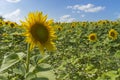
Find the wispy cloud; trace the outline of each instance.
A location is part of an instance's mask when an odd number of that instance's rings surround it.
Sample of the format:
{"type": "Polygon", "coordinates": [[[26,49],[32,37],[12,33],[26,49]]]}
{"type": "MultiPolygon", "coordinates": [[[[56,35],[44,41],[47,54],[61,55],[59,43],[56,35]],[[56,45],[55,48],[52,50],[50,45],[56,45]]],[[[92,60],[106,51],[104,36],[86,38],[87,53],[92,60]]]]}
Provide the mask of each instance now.
{"type": "Polygon", "coordinates": [[[105,9],[105,7],[101,6],[96,6],[93,4],[89,4],[91,3],[84,5],[77,5],[71,6],[67,6],[67,9],[80,10],[80,11],[89,12],[98,12],[105,9]]]}
{"type": "Polygon", "coordinates": [[[61,16],[59,21],[64,22],[71,22],[75,20],[75,18],[72,18],[71,15],[64,15],[62,16],[61,16]]]}
{"type": "Polygon", "coordinates": [[[3,17],[6,19],[4,20],[16,21],[14,22],[19,22],[20,18],[19,15],[20,17],[20,11],[21,13],[20,9],[16,9],[16,10],[3,15],[3,17]]]}
{"type": "Polygon", "coordinates": [[[6,0],[7,2],[16,3],[22,1],[20,0],[6,0]]]}

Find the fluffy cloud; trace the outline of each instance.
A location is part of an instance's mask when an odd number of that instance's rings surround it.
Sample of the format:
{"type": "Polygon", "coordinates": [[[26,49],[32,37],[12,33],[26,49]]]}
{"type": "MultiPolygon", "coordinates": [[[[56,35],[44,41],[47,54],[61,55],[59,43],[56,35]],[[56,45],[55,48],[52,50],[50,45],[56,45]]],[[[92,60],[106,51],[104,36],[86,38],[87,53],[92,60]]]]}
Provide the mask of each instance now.
{"type": "Polygon", "coordinates": [[[105,9],[105,7],[101,6],[96,6],[92,4],[88,4],[84,5],[77,5],[71,6],[67,6],[67,9],[80,10],[80,11],[89,12],[98,12],[105,9]]]}
{"type": "Polygon", "coordinates": [[[72,15],[63,15],[65,16],[61,16],[60,19],[63,20],[68,18],[72,15]]]}
{"type": "Polygon", "coordinates": [[[63,15],[65,16],[61,16],[60,19],[61,22],[71,22],[75,20],[75,18],[72,18],[71,15],[63,15]]]}
{"type": "Polygon", "coordinates": [[[20,11],[21,13],[20,9],[16,9],[16,10],[9,13],[3,15],[3,17],[6,19],[4,20],[16,21],[14,22],[19,22],[20,18],[19,15],[20,17],[20,11]]]}
{"type": "Polygon", "coordinates": [[[7,2],[16,3],[22,1],[20,0],[6,0],[7,2]]]}

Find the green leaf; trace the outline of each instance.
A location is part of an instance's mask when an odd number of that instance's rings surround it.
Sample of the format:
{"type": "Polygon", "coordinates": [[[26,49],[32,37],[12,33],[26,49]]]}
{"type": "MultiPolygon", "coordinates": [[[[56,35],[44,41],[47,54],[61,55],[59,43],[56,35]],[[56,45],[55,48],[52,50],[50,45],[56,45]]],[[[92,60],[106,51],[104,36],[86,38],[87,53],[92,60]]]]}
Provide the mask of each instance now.
{"type": "Polygon", "coordinates": [[[118,76],[117,71],[109,71],[105,73],[104,72],[100,78],[99,76],[97,80],[101,80],[105,79],[109,80],[107,79],[112,80],[116,80],[116,79],[119,75],[118,76]]]}
{"type": "Polygon", "coordinates": [[[30,71],[27,76],[27,78],[26,76],[27,80],[55,80],[55,76],[53,71],[51,69],[51,65],[44,63],[42,63],[36,66],[37,67],[33,66],[33,68],[31,65],[30,71]]]}
{"type": "Polygon", "coordinates": [[[9,68],[20,61],[24,56],[24,53],[15,53],[17,54],[11,54],[6,56],[5,55],[0,69],[0,73],[1,72],[9,68]]]}
{"type": "Polygon", "coordinates": [[[51,70],[51,65],[44,63],[42,63],[36,66],[31,66],[30,71],[31,72],[35,72],[36,73],[42,71],[47,71],[51,70]]]}
{"type": "Polygon", "coordinates": [[[119,58],[120,58],[120,50],[119,50],[115,53],[114,57],[119,58]]]}
{"type": "Polygon", "coordinates": [[[0,76],[0,80],[9,80],[4,76],[0,76]]]}
{"type": "Polygon", "coordinates": [[[105,74],[111,77],[111,80],[116,80],[116,77],[120,76],[117,74],[117,71],[110,71],[105,74]]]}
{"type": "Polygon", "coordinates": [[[45,55],[45,56],[38,60],[38,64],[39,64],[49,57],[49,55],[45,55]]]}
{"type": "Polygon", "coordinates": [[[49,79],[44,77],[42,78],[36,77],[38,78],[34,78],[31,80],[49,80],[49,79]]]}
{"type": "Polygon", "coordinates": [[[55,80],[55,75],[54,75],[52,70],[48,71],[45,71],[36,73],[30,72],[28,73],[25,80],[55,80]]]}
{"type": "Polygon", "coordinates": [[[13,71],[13,73],[17,74],[22,75],[24,76],[26,72],[26,69],[24,65],[23,64],[19,64],[19,66],[14,68],[13,71]]]}
{"type": "Polygon", "coordinates": [[[26,76],[26,80],[31,80],[36,77],[37,77],[35,73],[31,72],[29,72],[26,76]]]}
{"type": "Polygon", "coordinates": [[[37,77],[36,74],[35,74],[31,72],[32,73],[30,73],[27,75],[25,80],[50,80],[48,78],[44,77],[37,77]]]}
{"type": "Polygon", "coordinates": [[[40,78],[44,78],[39,80],[57,80],[55,79],[55,76],[52,70],[48,71],[39,72],[35,74],[40,78]],[[46,78],[46,79],[45,78],[46,78]],[[48,79],[47,79],[48,78],[48,79]]]}

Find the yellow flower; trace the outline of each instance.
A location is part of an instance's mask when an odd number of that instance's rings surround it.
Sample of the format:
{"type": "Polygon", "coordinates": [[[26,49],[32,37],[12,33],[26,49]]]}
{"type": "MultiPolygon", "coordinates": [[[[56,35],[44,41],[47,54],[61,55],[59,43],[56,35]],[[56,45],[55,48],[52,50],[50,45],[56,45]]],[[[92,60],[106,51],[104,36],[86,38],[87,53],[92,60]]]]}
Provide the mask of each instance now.
{"type": "Polygon", "coordinates": [[[24,29],[26,30],[26,33],[23,35],[26,36],[26,42],[30,43],[30,50],[31,50],[37,45],[39,48],[41,52],[41,53],[45,53],[44,52],[45,47],[47,50],[52,51],[56,49],[55,45],[53,41],[56,37],[55,34],[53,27],[51,25],[53,22],[53,20],[47,20],[47,15],[44,16],[42,12],[37,12],[39,11],[35,12],[32,12],[28,14],[28,19],[27,17],[25,22],[21,21],[22,24],[24,29]]]}
{"type": "Polygon", "coordinates": [[[116,30],[112,29],[109,31],[109,37],[113,39],[113,40],[117,39],[118,33],[116,30]]]}
{"type": "Polygon", "coordinates": [[[74,22],[71,24],[71,28],[75,28],[76,24],[74,22]]]}
{"type": "Polygon", "coordinates": [[[86,27],[87,23],[88,22],[82,22],[82,26],[85,27],[86,27]]]}
{"type": "Polygon", "coordinates": [[[73,30],[68,30],[69,33],[73,32],[71,31],[73,30]]]}
{"type": "Polygon", "coordinates": [[[93,42],[97,40],[97,37],[95,33],[91,33],[88,37],[89,40],[93,42]]]}
{"type": "Polygon", "coordinates": [[[17,25],[13,22],[10,22],[9,24],[10,28],[11,26],[12,28],[16,26],[17,25]]]}
{"type": "Polygon", "coordinates": [[[6,21],[5,20],[4,25],[9,25],[10,21],[6,21]]]}
{"type": "Polygon", "coordinates": [[[62,29],[62,27],[58,27],[58,30],[61,31],[62,29]]]}
{"type": "Polygon", "coordinates": [[[72,24],[71,28],[75,28],[74,24],[73,26],[72,24]]]}
{"type": "Polygon", "coordinates": [[[3,33],[2,36],[4,37],[9,35],[7,33],[3,33]]]}
{"type": "Polygon", "coordinates": [[[3,24],[1,20],[0,22],[0,26],[4,25],[3,24]]]}

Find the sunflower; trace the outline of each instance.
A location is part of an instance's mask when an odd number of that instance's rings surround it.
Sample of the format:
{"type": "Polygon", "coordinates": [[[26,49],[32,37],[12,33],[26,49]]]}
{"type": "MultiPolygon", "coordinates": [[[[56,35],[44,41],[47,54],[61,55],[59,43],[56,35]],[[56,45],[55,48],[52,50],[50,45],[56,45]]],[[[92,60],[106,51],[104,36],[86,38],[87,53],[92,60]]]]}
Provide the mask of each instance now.
{"type": "Polygon", "coordinates": [[[71,28],[75,28],[75,23],[72,23],[71,26],[71,28]]]}
{"type": "Polygon", "coordinates": [[[58,26],[60,27],[56,28],[60,31],[62,30],[62,27],[58,26]]]}
{"type": "Polygon", "coordinates": [[[113,40],[117,39],[118,33],[116,30],[112,29],[109,31],[109,37],[113,39],[113,40]]]}
{"type": "Polygon", "coordinates": [[[12,28],[16,26],[17,25],[13,22],[10,22],[9,24],[10,28],[11,26],[12,28]]]}
{"type": "Polygon", "coordinates": [[[91,33],[88,37],[89,40],[93,42],[97,40],[97,37],[95,33],[91,33]]]}
{"type": "Polygon", "coordinates": [[[71,31],[73,30],[68,30],[69,33],[73,32],[71,31]]]}
{"type": "Polygon", "coordinates": [[[0,26],[4,25],[3,24],[2,20],[1,22],[0,20],[0,26]]]}
{"type": "Polygon", "coordinates": [[[73,26],[72,24],[71,28],[75,28],[74,24],[73,26]]]}
{"type": "Polygon", "coordinates": [[[55,32],[52,26],[51,25],[53,22],[53,20],[47,20],[47,15],[43,15],[43,13],[41,12],[36,11],[38,12],[31,12],[27,15],[29,16],[27,17],[25,22],[23,21],[21,21],[23,27],[26,31],[24,35],[25,37],[26,35],[26,43],[27,41],[30,45],[30,50],[31,50],[36,46],[38,46],[41,52],[41,53],[45,53],[44,52],[45,47],[48,51],[52,51],[56,49],[55,45],[53,41],[56,37],[55,34],[55,32]]]}
{"type": "Polygon", "coordinates": [[[4,25],[9,25],[10,23],[10,21],[6,21],[5,20],[4,25]]]}

